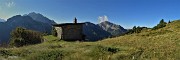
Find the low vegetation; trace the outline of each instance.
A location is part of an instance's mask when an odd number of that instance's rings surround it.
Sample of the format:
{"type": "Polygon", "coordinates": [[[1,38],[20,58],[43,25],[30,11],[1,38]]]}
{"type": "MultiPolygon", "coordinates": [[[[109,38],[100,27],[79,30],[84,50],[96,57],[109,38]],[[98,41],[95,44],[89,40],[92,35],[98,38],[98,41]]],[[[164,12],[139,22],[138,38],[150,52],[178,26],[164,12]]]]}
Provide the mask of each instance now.
{"type": "MultiPolygon", "coordinates": [[[[139,27],[134,26],[133,28],[129,30],[126,34],[141,33],[139,32],[142,32],[143,30],[147,30],[152,28],[143,27],[137,26],[139,27]]],[[[154,30],[155,30],[165,27],[167,23],[164,21],[164,19],[163,19],[159,22],[160,23],[156,25],[158,26],[155,26],[151,29],[154,30]]],[[[168,23],[172,23],[170,21],[168,23]]]]}
{"type": "Polygon", "coordinates": [[[25,46],[17,48],[0,48],[0,60],[6,59],[13,60],[179,60],[180,58],[180,32],[180,20],[177,20],[165,25],[167,26],[160,28],[159,28],[155,30],[147,29],[143,30],[139,33],[135,33],[117,37],[113,38],[110,38],[95,42],[81,42],[77,41],[73,42],[68,42],[61,40],[58,39],[58,38],[51,35],[47,36],[44,36],[45,42],[44,42],[40,44],[25,46]]]}
{"type": "Polygon", "coordinates": [[[25,29],[25,28],[18,27],[13,31],[11,32],[11,36],[10,40],[11,38],[10,42],[10,46],[21,47],[21,46],[34,44],[41,43],[43,41],[42,34],[38,32],[30,30],[25,29]]]}
{"type": "Polygon", "coordinates": [[[139,33],[143,30],[147,30],[149,28],[145,27],[143,27],[137,26],[139,27],[134,26],[132,30],[131,28],[126,34],[128,34],[139,33]]]}
{"type": "MultiPolygon", "coordinates": [[[[153,27],[153,31],[154,30],[165,27],[167,23],[163,20],[165,19],[163,19],[159,22],[160,23],[156,25],[158,26],[153,27]]],[[[170,21],[169,22],[170,24],[170,21]]]]}

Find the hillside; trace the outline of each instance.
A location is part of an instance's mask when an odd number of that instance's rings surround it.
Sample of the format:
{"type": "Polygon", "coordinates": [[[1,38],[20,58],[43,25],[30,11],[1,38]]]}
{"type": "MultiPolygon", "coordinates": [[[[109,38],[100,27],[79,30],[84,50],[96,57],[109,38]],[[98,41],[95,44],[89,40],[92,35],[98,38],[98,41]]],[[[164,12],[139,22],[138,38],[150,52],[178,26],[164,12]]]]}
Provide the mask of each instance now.
{"type": "Polygon", "coordinates": [[[118,36],[123,34],[127,32],[128,31],[119,25],[112,23],[108,21],[104,21],[98,24],[96,24],[89,22],[85,22],[85,24],[83,26],[83,32],[86,36],[86,40],[89,41],[96,41],[104,39],[109,37],[118,36]]]}
{"type": "Polygon", "coordinates": [[[12,17],[8,19],[6,19],[8,20],[4,22],[0,22],[0,26],[1,30],[0,31],[0,44],[4,43],[8,43],[10,38],[10,35],[11,31],[18,27],[23,27],[27,29],[38,31],[43,33],[47,33],[50,34],[52,29],[52,25],[50,25],[55,23],[55,22],[49,19],[38,13],[30,13],[31,15],[30,17],[29,15],[23,15],[25,16],[17,15],[12,17]],[[36,18],[39,20],[34,20],[31,16],[36,17],[35,16],[37,15],[37,16],[36,18]],[[47,21],[50,23],[46,23],[42,21],[47,21]],[[42,20],[45,19],[47,20],[42,20]]]}
{"type": "Polygon", "coordinates": [[[112,35],[114,36],[118,36],[123,34],[127,32],[128,31],[121,26],[113,23],[112,23],[108,21],[105,21],[98,24],[98,26],[99,26],[104,30],[108,32],[112,35]]]}
{"type": "Polygon", "coordinates": [[[28,16],[32,17],[32,19],[33,19],[40,22],[46,23],[50,25],[52,24],[56,24],[57,23],[53,20],[51,20],[48,18],[39,13],[32,12],[27,15],[28,16]]]}
{"type": "Polygon", "coordinates": [[[110,33],[104,30],[100,27],[97,25],[90,22],[85,22],[85,24],[83,26],[83,32],[86,36],[86,39],[89,41],[95,41],[99,40],[110,37],[112,35],[110,33]]]}
{"type": "MultiPolygon", "coordinates": [[[[56,24],[56,22],[46,17],[39,13],[32,12],[28,14],[24,14],[23,16],[19,15],[14,16],[8,19],[4,22],[0,22],[0,29],[1,27],[0,34],[1,32],[0,37],[0,46],[3,43],[8,43],[10,38],[10,35],[11,31],[18,27],[22,27],[30,30],[40,31],[38,32],[46,33],[50,34],[52,29],[52,24],[56,24]]],[[[126,30],[122,27],[119,25],[114,24],[110,22],[104,23],[106,22],[102,22],[102,24],[96,24],[89,22],[84,22],[85,24],[83,26],[83,34],[86,35],[86,40],[89,41],[95,41],[102,40],[102,39],[114,36],[118,36],[126,32],[126,30]],[[103,28],[101,27],[105,27],[105,29],[103,28]],[[111,27],[106,27],[109,26],[111,27]]]]}
{"type": "Polygon", "coordinates": [[[0,18],[0,22],[5,22],[5,20],[0,18]]]}
{"type": "Polygon", "coordinates": [[[93,42],[77,42],[79,41],[74,42],[58,41],[58,38],[51,36],[46,36],[44,37],[46,42],[40,44],[28,46],[26,46],[18,48],[0,48],[0,60],[5,59],[13,60],[17,59],[18,60],[22,59],[33,60],[41,60],[39,59],[48,60],[56,60],[54,59],[61,60],[120,60],[118,59],[125,60],[179,60],[180,58],[180,33],[180,20],[176,20],[168,24],[167,25],[166,27],[156,30],[143,30],[141,33],[135,34],[126,35],[113,38],[109,38],[101,41],[93,42]]]}

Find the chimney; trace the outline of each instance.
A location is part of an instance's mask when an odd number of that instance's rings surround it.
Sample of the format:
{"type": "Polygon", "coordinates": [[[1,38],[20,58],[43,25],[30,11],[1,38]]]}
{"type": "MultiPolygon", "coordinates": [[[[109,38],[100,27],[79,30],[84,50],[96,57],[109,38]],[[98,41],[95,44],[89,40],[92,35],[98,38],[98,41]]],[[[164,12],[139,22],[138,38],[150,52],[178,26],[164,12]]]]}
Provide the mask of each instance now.
{"type": "Polygon", "coordinates": [[[74,22],[76,25],[77,21],[76,17],[75,16],[74,22]]]}

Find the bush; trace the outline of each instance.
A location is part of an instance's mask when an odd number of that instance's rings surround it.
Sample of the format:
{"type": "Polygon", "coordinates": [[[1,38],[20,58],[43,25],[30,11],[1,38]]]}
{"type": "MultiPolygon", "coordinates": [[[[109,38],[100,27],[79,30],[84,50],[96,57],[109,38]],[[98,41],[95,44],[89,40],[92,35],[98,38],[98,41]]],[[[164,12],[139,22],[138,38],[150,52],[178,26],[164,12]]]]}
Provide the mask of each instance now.
{"type": "Polygon", "coordinates": [[[137,26],[139,27],[134,26],[133,28],[129,30],[126,34],[139,33],[144,29],[147,29],[147,27],[143,27],[137,26]]]}
{"type": "Polygon", "coordinates": [[[1,51],[0,49],[0,56],[6,56],[11,55],[10,52],[10,51],[2,49],[1,51]]]}
{"type": "Polygon", "coordinates": [[[160,23],[156,25],[158,26],[153,27],[153,31],[154,30],[165,27],[167,23],[163,21],[165,20],[163,19],[159,22],[160,23]]]}
{"type": "Polygon", "coordinates": [[[41,43],[43,41],[42,34],[38,32],[30,30],[24,29],[26,28],[17,27],[16,29],[11,32],[10,45],[10,46],[14,46],[19,47],[21,46],[34,44],[41,43]]]}

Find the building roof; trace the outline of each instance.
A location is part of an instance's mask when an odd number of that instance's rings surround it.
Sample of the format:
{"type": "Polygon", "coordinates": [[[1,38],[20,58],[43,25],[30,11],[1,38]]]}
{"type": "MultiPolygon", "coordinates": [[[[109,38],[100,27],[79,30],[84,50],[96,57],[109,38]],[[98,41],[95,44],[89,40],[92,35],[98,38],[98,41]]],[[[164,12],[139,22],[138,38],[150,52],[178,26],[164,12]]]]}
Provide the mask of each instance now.
{"type": "Polygon", "coordinates": [[[53,24],[53,26],[60,26],[73,25],[82,25],[86,23],[63,23],[61,24],[53,24]]]}

